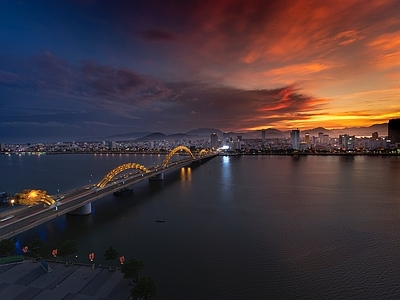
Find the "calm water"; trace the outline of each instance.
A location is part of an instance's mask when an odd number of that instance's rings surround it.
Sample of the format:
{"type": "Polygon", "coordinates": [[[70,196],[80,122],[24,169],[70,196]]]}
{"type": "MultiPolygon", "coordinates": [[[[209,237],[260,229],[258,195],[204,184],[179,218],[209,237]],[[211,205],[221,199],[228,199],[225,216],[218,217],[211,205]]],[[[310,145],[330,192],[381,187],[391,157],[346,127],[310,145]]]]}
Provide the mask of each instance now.
{"type": "MultiPolygon", "coordinates": [[[[89,216],[63,216],[17,237],[22,246],[36,235],[47,241],[54,248],[67,238],[77,239],[79,245],[78,261],[88,262],[88,253],[95,252],[95,262],[104,264],[103,255],[108,245],[113,245],[127,258],[134,257],[145,261],[146,267],[142,273],[153,277],[159,285],[159,299],[400,299],[400,157],[276,156],[245,156],[241,157],[218,157],[204,164],[167,173],[163,182],[144,182],[134,186],[134,195],[126,198],[117,198],[111,195],[92,204],[93,214],[89,216]],[[156,219],[165,219],[166,223],[156,223],[156,219]]],[[[58,155],[54,156],[0,156],[1,175],[0,189],[13,194],[25,188],[40,188],[54,194],[58,187],[63,191],[87,184],[89,180],[96,182],[106,173],[117,165],[127,162],[138,162],[147,166],[160,163],[164,156],[120,155],[58,155]]]]}

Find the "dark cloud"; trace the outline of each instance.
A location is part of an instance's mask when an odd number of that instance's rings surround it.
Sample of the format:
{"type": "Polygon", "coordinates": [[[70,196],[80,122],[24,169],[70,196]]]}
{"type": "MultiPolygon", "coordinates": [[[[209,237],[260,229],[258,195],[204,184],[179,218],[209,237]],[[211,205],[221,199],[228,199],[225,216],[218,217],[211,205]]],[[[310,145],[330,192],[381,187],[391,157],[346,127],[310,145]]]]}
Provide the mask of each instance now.
{"type": "Polygon", "coordinates": [[[93,62],[86,62],[81,68],[84,81],[92,88],[95,93],[101,96],[115,96],[117,95],[124,96],[140,90],[147,87],[145,86],[150,82],[144,76],[129,70],[117,69],[110,66],[103,66],[93,62]]]}
{"type": "MultiPolygon", "coordinates": [[[[101,65],[94,61],[88,61],[78,65],[73,65],[48,53],[41,56],[34,57],[31,62],[35,66],[30,73],[6,76],[12,78],[19,79],[24,85],[23,91],[55,97],[69,98],[86,103],[125,118],[142,122],[142,126],[154,126],[154,124],[164,124],[162,129],[177,130],[182,131],[207,124],[224,129],[247,129],[265,125],[278,120],[299,118],[299,113],[317,109],[323,105],[324,101],[301,93],[297,86],[289,86],[273,89],[256,89],[248,90],[196,81],[162,82],[126,68],[122,69],[116,68],[110,65],[101,65]]],[[[61,110],[42,110],[37,116],[45,114],[50,115],[65,113],[61,110]]],[[[25,109],[19,111],[34,114],[35,110],[25,109]]],[[[9,84],[15,88],[15,83],[9,84]]],[[[0,74],[9,74],[5,72],[0,74]]]]}
{"type": "Polygon", "coordinates": [[[148,30],[140,32],[140,36],[144,39],[153,42],[172,41],[179,39],[177,37],[177,36],[171,33],[164,30],[148,30]]]}
{"type": "Polygon", "coordinates": [[[19,74],[15,74],[5,71],[1,71],[0,76],[0,84],[28,94],[75,99],[89,103],[100,108],[116,112],[123,112],[147,105],[151,102],[167,96],[170,91],[160,82],[152,78],[127,69],[119,69],[109,65],[101,65],[94,61],[87,61],[77,65],[71,64],[47,52],[44,55],[32,57],[27,63],[28,67],[19,74]]]}
{"type": "Polygon", "coordinates": [[[7,85],[14,84],[19,81],[19,76],[16,74],[9,72],[1,70],[0,71],[0,85],[7,85]]]}
{"type": "Polygon", "coordinates": [[[32,116],[36,117],[40,116],[41,117],[57,116],[58,117],[65,115],[71,117],[78,115],[83,115],[88,114],[84,110],[80,109],[53,108],[45,107],[32,106],[32,107],[27,106],[23,107],[13,106],[5,106],[0,111],[0,115],[3,119],[7,117],[16,118],[20,117],[24,118],[32,116]]]}

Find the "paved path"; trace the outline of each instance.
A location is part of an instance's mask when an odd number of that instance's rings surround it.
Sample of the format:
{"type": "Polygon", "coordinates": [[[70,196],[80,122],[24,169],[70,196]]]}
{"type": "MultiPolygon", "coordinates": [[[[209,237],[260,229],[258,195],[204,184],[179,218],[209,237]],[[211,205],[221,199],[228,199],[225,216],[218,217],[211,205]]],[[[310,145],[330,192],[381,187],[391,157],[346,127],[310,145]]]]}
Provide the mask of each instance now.
{"type": "Polygon", "coordinates": [[[46,273],[39,262],[35,262],[27,260],[19,264],[0,266],[0,299],[5,299],[9,300],[13,299],[24,300],[32,299],[36,300],[45,299],[53,299],[51,300],[63,299],[67,300],[74,299],[129,299],[130,290],[131,288],[129,279],[124,279],[123,274],[119,271],[110,271],[105,268],[100,268],[92,269],[88,266],[73,265],[68,267],[61,263],[49,262],[52,272],[46,273]]]}

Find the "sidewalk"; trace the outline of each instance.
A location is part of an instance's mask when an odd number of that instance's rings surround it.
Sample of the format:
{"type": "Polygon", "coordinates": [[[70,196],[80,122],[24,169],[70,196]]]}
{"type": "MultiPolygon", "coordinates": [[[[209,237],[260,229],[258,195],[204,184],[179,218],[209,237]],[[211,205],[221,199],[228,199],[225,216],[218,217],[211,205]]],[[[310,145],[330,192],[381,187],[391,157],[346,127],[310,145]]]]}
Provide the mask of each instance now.
{"type": "Polygon", "coordinates": [[[130,279],[124,279],[122,274],[119,270],[115,271],[109,271],[108,268],[99,268],[93,269],[89,266],[76,265],[68,266],[62,263],[48,262],[52,272],[46,273],[42,267],[41,263],[26,260],[22,263],[4,266],[0,266],[0,299],[13,299],[24,300],[33,299],[37,300],[42,299],[53,299],[51,300],[63,299],[129,299],[130,291],[130,279]]]}

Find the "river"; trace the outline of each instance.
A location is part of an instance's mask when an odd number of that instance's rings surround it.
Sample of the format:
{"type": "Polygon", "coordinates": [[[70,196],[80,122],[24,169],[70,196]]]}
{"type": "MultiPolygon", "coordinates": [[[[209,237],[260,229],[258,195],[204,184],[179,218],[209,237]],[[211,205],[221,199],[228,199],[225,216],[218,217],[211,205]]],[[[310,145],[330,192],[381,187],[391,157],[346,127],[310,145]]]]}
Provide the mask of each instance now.
{"type": "MultiPolygon", "coordinates": [[[[102,255],[111,244],[127,259],[132,257],[143,260],[147,267],[141,272],[154,278],[158,286],[158,299],[400,299],[400,157],[357,156],[219,156],[205,163],[167,173],[163,182],[143,182],[134,186],[134,194],[126,197],[108,196],[92,204],[92,214],[88,216],[62,216],[16,237],[19,245],[24,245],[37,236],[48,242],[50,250],[66,239],[76,239],[80,247],[76,261],[89,262],[88,254],[94,251],[96,264],[107,264],[102,255]],[[163,219],[166,223],[157,223],[157,219],[163,219]]],[[[122,163],[135,162],[148,166],[161,163],[165,156],[158,155],[50,155],[0,156],[1,173],[0,189],[13,194],[27,188],[45,189],[50,194],[66,191],[93,182],[97,182],[109,171],[122,163]]]]}

